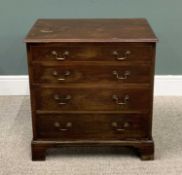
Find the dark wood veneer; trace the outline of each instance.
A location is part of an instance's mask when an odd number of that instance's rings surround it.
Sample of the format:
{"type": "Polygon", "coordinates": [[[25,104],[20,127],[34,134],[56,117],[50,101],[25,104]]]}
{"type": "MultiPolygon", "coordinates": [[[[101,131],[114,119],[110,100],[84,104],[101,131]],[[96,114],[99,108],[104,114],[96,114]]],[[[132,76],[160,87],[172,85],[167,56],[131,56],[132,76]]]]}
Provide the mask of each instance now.
{"type": "Polygon", "coordinates": [[[51,114],[45,115],[37,115],[37,127],[39,131],[38,136],[41,139],[45,138],[49,139],[72,140],[84,139],[99,140],[107,140],[134,139],[141,138],[145,139],[148,135],[147,131],[147,127],[150,123],[147,123],[147,114],[61,114],[49,115],[51,114]]]}
{"type": "Polygon", "coordinates": [[[32,160],[45,160],[46,150],[52,147],[67,146],[131,146],[137,149],[140,154],[142,160],[152,160],[154,157],[154,143],[152,139],[152,117],[153,95],[153,86],[155,55],[155,47],[157,40],[146,19],[67,19],[39,19],[26,37],[29,73],[32,115],[33,138],[32,143],[32,160]]]}
{"type": "Polygon", "coordinates": [[[87,111],[102,111],[106,110],[111,111],[123,111],[130,110],[128,111],[137,110],[149,110],[150,104],[150,94],[149,96],[150,89],[143,88],[139,89],[125,89],[113,87],[112,89],[110,88],[76,88],[72,87],[64,88],[61,87],[57,88],[41,88],[39,87],[34,89],[36,97],[36,109],[41,110],[69,111],[70,109],[76,111],[84,110],[87,111]],[[118,101],[113,98],[113,95],[116,95],[118,97],[118,101]],[[127,96],[130,98],[125,102],[125,97],[127,96]],[[70,96],[70,99],[67,99],[67,96],[70,96]],[[127,104],[116,104],[118,103],[125,103],[127,104]]]}
{"type": "Polygon", "coordinates": [[[150,80],[151,68],[150,64],[145,63],[141,64],[123,65],[118,65],[120,64],[113,62],[115,63],[109,63],[109,65],[104,64],[106,63],[100,64],[92,63],[88,63],[84,65],[82,63],[76,64],[66,64],[64,63],[59,65],[53,64],[45,64],[37,63],[33,64],[32,68],[33,70],[33,81],[35,84],[40,83],[49,83],[63,85],[61,84],[72,83],[88,83],[88,82],[92,83],[96,82],[105,83],[111,83],[116,84],[121,83],[150,83],[150,80]]]}
{"type": "Polygon", "coordinates": [[[49,43],[56,42],[69,42],[73,43],[88,42],[107,42],[111,43],[114,42],[156,42],[157,39],[146,19],[88,19],[59,19],[39,19],[32,28],[29,33],[25,39],[25,42],[30,43],[51,42],[49,43]]]}
{"type": "Polygon", "coordinates": [[[118,60],[118,58],[127,56],[128,59],[124,60],[127,61],[135,61],[137,58],[137,61],[151,61],[150,59],[153,54],[152,49],[152,47],[139,47],[136,45],[132,47],[127,45],[128,44],[121,46],[116,46],[114,47],[109,44],[103,48],[102,45],[96,47],[89,44],[85,44],[80,43],[79,46],[69,47],[65,47],[57,45],[53,47],[49,46],[45,47],[33,47],[31,48],[32,52],[32,60],[35,61],[44,61],[42,62],[49,61],[57,61],[57,58],[61,57],[65,57],[64,62],[71,61],[114,61],[118,60]]]}

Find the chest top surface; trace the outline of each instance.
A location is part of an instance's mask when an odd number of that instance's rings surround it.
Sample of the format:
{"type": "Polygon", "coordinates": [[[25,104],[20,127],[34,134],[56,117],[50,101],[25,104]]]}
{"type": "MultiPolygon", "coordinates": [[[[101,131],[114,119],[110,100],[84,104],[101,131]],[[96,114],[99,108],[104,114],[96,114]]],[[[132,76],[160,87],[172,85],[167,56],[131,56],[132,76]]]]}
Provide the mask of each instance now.
{"type": "Polygon", "coordinates": [[[27,35],[25,39],[25,43],[50,42],[157,42],[157,38],[155,35],[146,19],[38,19],[33,26],[27,35]]]}

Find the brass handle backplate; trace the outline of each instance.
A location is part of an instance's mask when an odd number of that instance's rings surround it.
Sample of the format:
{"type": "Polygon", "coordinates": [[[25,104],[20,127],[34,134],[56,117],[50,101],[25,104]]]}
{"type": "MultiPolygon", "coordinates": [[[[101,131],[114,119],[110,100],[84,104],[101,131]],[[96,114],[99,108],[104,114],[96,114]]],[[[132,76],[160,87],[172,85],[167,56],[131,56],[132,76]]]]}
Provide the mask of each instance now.
{"type": "Polygon", "coordinates": [[[112,53],[116,58],[118,61],[126,60],[131,53],[132,52],[128,50],[122,55],[124,56],[119,56],[121,55],[117,52],[119,51],[113,51],[113,53],[112,53]]]}
{"type": "Polygon", "coordinates": [[[129,126],[130,128],[130,123],[129,122],[125,122],[121,124],[119,124],[119,123],[114,121],[114,122],[111,123],[111,127],[112,126],[114,130],[119,131],[123,131],[127,129],[129,126]]]}
{"type": "Polygon", "coordinates": [[[57,80],[58,81],[65,81],[67,76],[68,76],[72,73],[71,72],[67,70],[67,71],[64,72],[62,76],[60,76],[58,72],[56,70],[52,72],[52,74],[54,77],[58,77],[57,80]]]}
{"type": "Polygon", "coordinates": [[[68,103],[71,99],[71,95],[61,96],[57,94],[54,95],[54,100],[58,102],[59,105],[64,105],[68,103]]]}
{"type": "Polygon", "coordinates": [[[114,70],[113,72],[113,76],[114,74],[115,76],[118,80],[123,80],[128,79],[129,75],[131,74],[130,71],[125,71],[123,75],[120,76],[118,72],[119,71],[114,70]]]}
{"type": "Polygon", "coordinates": [[[121,100],[118,96],[114,94],[112,97],[112,99],[117,103],[115,104],[122,105],[126,105],[128,103],[129,99],[129,95],[125,95],[123,99],[121,100]]]}
{"type": "Polygon", "coordinates": [[[62,54],[58,54],[58,52],[54,50],[51,52],[54,57],[55,55],[56,60],[61,61],[65,60],[66,58],[69,54],[69,52],[68,51],[64,51],[62,54]]]}
{"type": "Polygon", "coordinates": [[[54,127],[61,131],[65,131],[69,130],[72,126],[72,122],[67,122],[67,123],[63,125],[59,122],[54,122],[54,127]]]}

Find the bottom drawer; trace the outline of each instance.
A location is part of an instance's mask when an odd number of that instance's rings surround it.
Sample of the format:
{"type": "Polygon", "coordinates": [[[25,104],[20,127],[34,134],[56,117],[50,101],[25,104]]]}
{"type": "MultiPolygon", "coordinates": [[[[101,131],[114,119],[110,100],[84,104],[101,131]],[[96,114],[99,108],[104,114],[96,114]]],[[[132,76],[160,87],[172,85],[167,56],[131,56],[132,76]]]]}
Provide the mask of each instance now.
{"type": "Polygon", "coordinates": [[[52,114],[54,115],[46,114],[42,114],[37,116],[36,126],[37,128],[37,134],[38,138],[70,140],[95,139],[93,140],[107,140],[134,139],[145,138],[148,136],[149,122],[148,117],[143,114],[52,114]]]}

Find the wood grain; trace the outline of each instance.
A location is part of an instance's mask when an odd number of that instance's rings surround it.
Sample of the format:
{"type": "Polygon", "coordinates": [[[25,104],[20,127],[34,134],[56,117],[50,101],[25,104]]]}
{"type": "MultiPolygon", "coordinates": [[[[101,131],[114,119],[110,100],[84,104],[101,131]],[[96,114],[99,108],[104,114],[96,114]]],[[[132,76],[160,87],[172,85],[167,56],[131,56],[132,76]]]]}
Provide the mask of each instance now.
{"type": "Polygon", "coordinates": [[[136,44],[135,46],[131,47],[132,46],[125,44],[127,45],[120,47],[114,46],[116,47],[108,46],[110,45],[103,47],[102,45],[95,47],[96,46],[91,46],[88,44],[79,44],[79,46],[71,47],[67,47],[59,46],[59,44],[53,47],[50,46],[52,45],[47,44],[46,47],[40,47],[42,46],[36,47],[31,47],[32,53],[32,57],[33,61],[44,61],[42,62],[49,61],[59,62],[76,61],[114,61],[118,62],[129,61],[141,61],[139,60],[147,61],[151,61],[150,59],[152,56],[153,52],[153,48],[151,47],[140,47],[140,46],[136,44]],[[69,55],[63,56],[66,51],[69,55]],[[60,58],[64,58],[64,60],[57,60],[60,58]],[[53,53],[53,52],[57,52],[57,56],[53,53]],[[130,53],[128,55],[126,54],[129,50],[130,53]],[[121,58],[126,58],[122,60],[118,59],[121,58]],[[118,55],[113,54],[118,52],[118,55]]]}
{"type": "Polygon", "coordinates": [[[143,64],[121,65],[116,64],[118,63],[110,63],[110,65],[105,64],[99,65],[91,63],[86,62],[85,64],[80,63],[78,64],[58,64],[60,65],[52,64],[47,64],[35,63],[32,68],[33,70],[33,81],[35,84],[39,83],[50,84],[48,83],[61,85],[71,83],[92,83],[97,82],[100,84],[112,83],[118,85],[116,84],[135,83],[150,83],[151,66],[148,64],[143,63],[143,64]]]}
{"type": "Polygon", "coordinates": [[[27,46],[27,52],[29,76],[31,100],[32,122],[33,133],[32,148],[32,160],[45,160],[46,150],[53,147],[64,146],[128,146],[133,147],[137,150],[142,160],[154,160],[154,143],[152,137],[153,86],[155,65],[155,52],[157,39],[146,19],[43,19],[39,19],[32,28],[25,39],[27,46]]]}
{"type": "Polygon", "coordinates": [[[68,88],[64,88],[61,87],[57,88],[36,88],[34,93],[36,94],[36,109],[41,110],[45,110],[50,111],[48,110],[59,111],[67,111],[71,110],[75,111],[79,111],[83,110],[88,111],[105,111],[103,110],[112,111],[134,111],[138,110],[147,111],[149,110],[150,102],[150,97],[149,95],[150,89],[132,89],[122,90],[119,88],[114,88],[110,89],[104,88],[91,88],[93,89],[86,88],[82,88],[82,87],[75,89],[74,87],[68,88]],[[128,102],[126,102],[126,104],[121,105],[117,104],[117,101],[113,99],[112,95],[114,95],[118,96],[119,100],[118,101],[124,103],[124,100],[125,96],[129,96],[128,102]],[[71,99],[67,100],[66,99],[67,95],[71,96],[71,99]],[[56,100],[55,95],[59,96],[60,99],[56,100]],[[65,103],[66,104],[61,104],[61,103],[65,103]]]}
{"type": "Polygon", "coordinates": [[[156,42],[157,39],[146,19],[40,19],[36,21],[36,22],[25,39],[25,42],[82,42],[156,42]]]}
{"type": "Polygon", "coordinates": [[[70,114],[48,115],[37,115],[37,128],[39,132],[39,138],[43,138],[63,140],[76,140],[80,139],[105,140],[118,140],[122,139],[131,140],[139,138],[141,139],[145,139],[148,137],[147,132],[147,126],[150,123],[147,123],[147,119],[146,115],[142,114],[103,114],[105,115],[99,114],[70,114]],[[73,125],[70,127],[66,127],[67,123],[71,123],[73,125]],[[59,123],[60,125],[59,127],[55,127],[55,123],[59,123]],[[116,126],[112,126],[113,123],[118,125],[116,126]]]}

